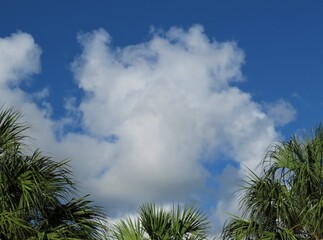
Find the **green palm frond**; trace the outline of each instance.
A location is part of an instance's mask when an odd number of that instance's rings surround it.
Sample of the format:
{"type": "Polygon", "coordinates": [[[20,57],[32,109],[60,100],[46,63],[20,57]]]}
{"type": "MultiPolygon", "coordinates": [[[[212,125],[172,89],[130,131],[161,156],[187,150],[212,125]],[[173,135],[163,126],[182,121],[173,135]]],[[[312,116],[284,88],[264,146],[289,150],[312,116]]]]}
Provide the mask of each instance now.
{"type": "Polygon", "coordinates": [[[171,215],[167,210],[166,212],[163,208],[159,208],[154,204],[146,204],[142,206],[141,206],[139,211],[141,223],[147,234],[149,235],[150,239],[158,240],[162,240],[168,238],[169,238],[171,225],[171,215]]]}
{"type": "Polygon", "coordinates": [[[2,210],[0,213],[0,239],[21,239],[25,238],[26,239],[29,235],[34,233],[34,231],[32,227],[29,223],[20,218],[20,213],[11,211],[2,210]]]}
{"type": "Polygon", "coordinates": [[[112,234],[114,239],[119,240],[144,240],[144,231],[141,225],[140,219],[139,218],[135,220],[134,221],[129,218],[125,219],[127,220],[122,220],[117,223],[114,225],[112,234]]]}
{"type": "Polygon", "coordinates": [[[171,225],[172,232],[172,236],[176,239],[205,239],[207,235],[207,231],[210,226],[206,216],[202,211],[196,208],[186,205],[182,207],[178,204],[177,207],[173,206],[172,213],[172,221],[171,219],[172,227],[171,225]]]}
{"type": "Polygon", "coordinates": [[[256,221],[250,220],[246,220],[236,216],[232,216],[234,217],[228,222],[226,224],[221,237],[226,240],[238,240],[253,239],[257,239],[261,236],[261,232],[263,232],[263,226],[259,225],[256,221]]]}
{"type": "Polygon", "coordinates": [[[84,239],[101,239],[106,232],[107,228],[105,223],[106,221],[106,216],[102,213],[102,209],[98,207],[91,205],[93,203],[85,198],[88,196],[78,199],[73,199],[65,204],[58,202],[54,205],[48,205],[43,215],[40,223],[37,229],[41,232],[46,232],[46,234],[51,234],[55,233],[63,237],[75,238],[84,239]]]}
{"type": "Polygon", "coordinates": [[[6,109],[2,107],[0,107],[0,154],[1,154],[6,150],[16,144],[21,142],[26,136],[22,133],[29,128],[29,125],[19,122],[19,120],[21,117],[20,113],[15,112],[11,109],[6,109]]]}

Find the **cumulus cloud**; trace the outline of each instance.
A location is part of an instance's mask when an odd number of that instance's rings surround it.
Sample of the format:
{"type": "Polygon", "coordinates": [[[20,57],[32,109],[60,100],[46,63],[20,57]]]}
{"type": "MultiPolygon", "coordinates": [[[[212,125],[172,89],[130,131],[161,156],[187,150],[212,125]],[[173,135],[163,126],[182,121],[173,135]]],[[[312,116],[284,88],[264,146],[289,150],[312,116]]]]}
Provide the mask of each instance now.
{"type": "Polygon", "coordinates": [[[244,52],[233,42],[218,42],[207,37],[202,27],[197,25],[186,30],[174,27],[167,31],[152,32],[149,41],[121,48],[111,46],[111,36],[103,29],[80,35],[78,39],[82,47],[82,51],[72,64],[75,80],[85,96],[81,99],[65,96],[67,115],[55,121],[50,118],[50,105],[35,105],[35,99],[44,98],[49,94],[46,90],[32,94],[22,91],[18,84],[32,74],[39,72],[39,59],[41,51],[29,34],[19,33],[0,39],[0,53],[0,92],[2,101],[19,107],[34,127],[33,136],[38,139],[37,146],[62,158],[70,157],[78,180],[83,183],[83,189],[107,208],[109,213],[117,216],[122,211],[133,210],[137,204],[153,200],[163,204],[171,202],[207,201],[201,197],[208,195],[208,182],[214,182],[220,186],[220,191],[212,195],[214,218],[219,223],[227,218],[226,211],[235,210],[237,205],[234,201],[232,176],[238,178],[243,176],[242,165],[254,170],[265,150],[278,135],[274,126],[285,124],[292,119],[293,109],[286,101],[264,106],[254,101],[248,93],[240,90],[237,86],[243,78],[241,67],[244,62],[244,52]],[[235,161],[238,167],[226,167],[217,177],[213,170],[219,161],[235,161]]]}
{"type": "Polygon", "coordinates": [[[86,94],[79,107],[82,114],[82,126],[90,134],[99,138],[115,135],[119,138],[114,144],[110,144],[107,159],[96,165],[97,172],[88,178],[87,185],[103,198],[118,202],[123,200],[139,202],[153,199],[180,200],[194,198],[194,194],[200,189],[211,175],[210,170],[203,167],[203,162],[217,161],[220,155],[252,168],[256,166],[263,152],[277,135],[274,123],[261,109],[260,105],[252,100],[249,94],[238,89],[232,83],[242,80],[241,66],[244,62],[244,53],[232,42],[220,43],[205,36],[202,26],[194,26],[186,31],[180,28],[172,28],[167,32],[153,33],[150,40],[140,44],[119,48],[112,47],[111,38],[105,30],[101,29],[78,36],[83,49],[81,56],[77,58],[73,65],[76,81],[86,94]]]}
{"type": "Polygon", "coordinates": [[[17,84],[21,80],[25,78],[31,74],[38,73],[40,69],[40,65],[39,58],[41,51],[39,47],[35,43],[33,39],[29,34],[23,33],[16,33],[8,37],[4,38],[0,38],[0,84],[17,84]]]}

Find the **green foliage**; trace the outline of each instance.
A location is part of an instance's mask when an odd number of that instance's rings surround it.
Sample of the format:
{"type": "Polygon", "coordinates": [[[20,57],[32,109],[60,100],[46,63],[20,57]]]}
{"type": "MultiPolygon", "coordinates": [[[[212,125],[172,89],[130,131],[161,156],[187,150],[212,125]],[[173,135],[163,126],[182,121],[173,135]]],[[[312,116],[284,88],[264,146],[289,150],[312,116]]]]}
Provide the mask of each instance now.
{"type": "Polygon", "coordinates": [[[114,227],[112,239],[122,240],[140,240],[145,239],[144,236],[144,231],[140,223],[140,219],[132,220],[129,218],[125,220],[120,220],[114,227]]]}
{"type": "Polygon", "coordinates": [[[147,204],[140,207],[139,216],[134,222],[130,219],[120,221],[114,226],[113,239],[122,240],[128,240],[132,239],[141,240],[147,239],[148,240],[191,240],[195,239],[197,240],[206,238],[209,224],[205,215],[201,211],[196,208],[187,206],[181,207],[180,205],[174,206],[171,211],[166,211],[165,209],[156,207],[154,204],[147,204]]]}
{"type": "Polygon", "coordinates": [[[223,239],[234,239],[238,240],[249,239],[316,239],[323,239],[323,125],[319,125],[313,132],[313,134],[303,139],[294,136],[287,142],[283,141],[272,149],[267,155],[263,162],[264,171],[261,176],[251,173],[243,189],[243,194],[241,200],[242,217],[234,217],[225,225],[222,235],[223,239]]]}
{"type": "Polygon", "coordinates": [[[92,205],[91,201],[86,200],[87,196],[77,199],[72,198],[75,194],[77,189],[73,180],[71,171],[68,165],[68,161],[54,161],[49,157],[45,156],[38,150],[31,152],[31,154],[26,154],[31,151],[23,144],[25,138],[24,132],[29,126],[19,122],[20,115],[14,112],[10,109],[0,109],[0,239],[28,239],[32,240],[41,239],[47,240],[62,239],[103,239],[104,232],[106,231],[105,222],[106,218],[102,211],[99,207],[92,205]]]}

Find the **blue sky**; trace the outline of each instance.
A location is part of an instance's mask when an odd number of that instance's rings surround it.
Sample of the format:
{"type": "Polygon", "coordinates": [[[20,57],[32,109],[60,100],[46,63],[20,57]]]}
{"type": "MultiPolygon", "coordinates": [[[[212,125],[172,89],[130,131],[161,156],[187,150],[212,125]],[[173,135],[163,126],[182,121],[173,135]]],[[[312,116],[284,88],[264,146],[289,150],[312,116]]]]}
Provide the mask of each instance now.
{"type": "Polygon", "coordinates": [[[195,203],[205,208],[217,228],[226,217],[224,211],[236,211],[236,205],[233,193],[234,185],[243,175],[242,165],[254,167],[261,157],[266,146],[278,138],[288,138],[293,134],[309,129],[322,120],[323,100],[323,1],[222,1],[24,1],[1,1],[0,18],[0,102],[22,111],[26,119],[35,125],[32,132],[43,150],[63,158],[72,158],[77,177],[83,184],[84,192],[90,192],[93,198],[106,207],[108,213],[115,218],[134,212],[137,205],[147,200],[153,200],[166,205],[174,201],[195,203]]]}

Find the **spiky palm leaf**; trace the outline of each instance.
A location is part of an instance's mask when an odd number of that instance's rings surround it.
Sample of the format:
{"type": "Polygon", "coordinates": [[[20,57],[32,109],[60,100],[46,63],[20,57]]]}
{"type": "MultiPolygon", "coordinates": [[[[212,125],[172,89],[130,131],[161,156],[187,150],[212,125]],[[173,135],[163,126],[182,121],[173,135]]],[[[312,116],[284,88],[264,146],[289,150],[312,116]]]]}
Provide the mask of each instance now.
{"type": "Polygon", "coordinates": [[[140,217],[140,221],[145,231],[149,236],[151,240],[160,240],[169,239],[170,237],[171,219],[171,214],[168,212],[164,210],[166,209],[156,207],[154,204],[146,204],[142,206],[141,205],[139,213],[140,217]]]}
{"type": "Polygon", "coordinates": [[[139,217],[135,220],[130,220],[132,219],[128,218],[125,220],[121,220],[117,223],[116,223],[112,232],[112,238],[118,240],[143,240],[145,239],[144,235],[145,233],[141,225],[139,217]]]}
{"type": "Polygon", "coordinates": [[[186,205],[182,207],[178,204],[177,207],[173,206],[172,213],[171,225],[171,229],[172,233],[171,234],[173,239],[197,239],[195,240],[202,239],[206,239],[207,233],[208,228],[210,227],[205,214],[200,210],[196,208],[186,205]]]}

